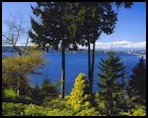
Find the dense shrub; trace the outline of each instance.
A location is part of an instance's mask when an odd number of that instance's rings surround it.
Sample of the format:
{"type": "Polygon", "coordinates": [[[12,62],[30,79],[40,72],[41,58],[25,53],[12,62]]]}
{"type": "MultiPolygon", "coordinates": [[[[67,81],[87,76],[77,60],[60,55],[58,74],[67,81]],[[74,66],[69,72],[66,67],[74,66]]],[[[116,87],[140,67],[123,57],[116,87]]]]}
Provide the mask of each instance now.
{"type": "Polygon", "coordinates": [[[19,103],[28,104],[32,102],[31,98],[27,96],[17,96],[16,92],[12,89],[5,89],[3,93],[3,97],[2,101],[7,102],[19,103]]]}
{"type": "Polygon", "coordinates": [[[95,108],[89,108],[91,109],[86,109],[82,110],[79,112],[77,112],[76,116],[99,116],[99,114],[100,116],[99,111],[95,111],[95,108]]]}
{"type": "Polygon", "coordinates": [[[45,81],[44,79],[41,87],[41,91],[44,97],[44,98],[49,97],[54,98],[52,97],[57,97],[58,95],[57,88],[48,80],[50,79],[45,79],[45,81]]]}
{"type": "Polygon", "coordinates": [[[26,106],[26,105],[21,104],[23,103],[16,103],[18,104],[12,103],[3,102],[2,105],[2,115],[5,116],[23,116],[24,113],[23,112],[26,106]]]}
{"type": "Polygon", "coordinates": [[[27,105],[20,103],[11,103],[3,102],[2,107],[2,115],[5,116],[47,116],[47,113],[50,109],[42,107],[43,106],[39,106],[32,104],[27,105]]]}
{"type": "Polygon", "coordinates": [[[32,103],[32,101],[30,97],[26,96],[21,96],[17,97],[17,98],[14,102],[26,104],[28,104],[32,103]]]}
{"type": "Polygon", "coordinates": [[[31,87],[31,94],[30,95],[32,100],[34,104],[41,105],[46,104],[46,100],[47,102],[57,98],[58,97],[58,93],[55,86],[51,83],[50,82],[49,80],[45,79],[42,84],[41,86],[37,85],[36,85],[33,87],[31,87]]]}
{"type": "Polygon", "coordinates": [[[43,105],[47,107],[50,107],[52,109],[58,109],[63,110],[64,108],[68,108],[69,109],[70,108],[66,101],[68,100],[65,99],[58,98],[56,99],[51,99],[53,100],[49,99],[46,99],[46,101],[44,101],[43,105]]]}
{"type": "Polygon", "coordinates": [[[63,110],[57,109],[55,109],[48,111],[47,115],[50,116],[74,116],[75,114],[75,112],[73,110],[69,109],[63,108],[63,110]]]}
{"type": "Polygon", "coordinates": [[[3,94],[3,99],[4,101],[8,101],[8,100],[12,101],[16,100],[17,96],[16,92],[12,89],[5,89],[3,93],[4,95],[3,94]]]}
{"type": "Polygon", "coordinates": [[[94,97],[95,97],[96,107],[97,111],[98,109],[102,115],[104,114],[105,115],[107,111],[106,107],[106,103],[107,104],[105,100],[102,100],[101,95],[98,93],[96,93],[94,97]]]}
{"type": "MultiPolygon", "coordinates": [[[[98,109],[93,107],[89,108],[86,108],[82,110],[78,111],[76,111],[72,109],[66,105],[66,100],[61,101],[63,102],[58,101],[61,99],[56,99],[58,100],[52,100],[54,101],[50,102],[50,106],[51,104],[52,106],[45,107],[32,104],[27,105],[20,103],[9,103],[3,102],[2,105],[2,115],[5,116],[106,116],[106,114],[102,114],[101,112],[102,111],[98,109]]],[[[137,105],[136,107],[128,111],[124,111],[119,113],[118,115],[121,116],[146,116],[146,108],[145,106],[137,105]]]]}
{"type": "Polygon", "coordinates": [[[24,116],[46,116],[47,114],[47,113],[46,109],[40,106],[34,105],[35,104],[31,104],[29,105],[28,105],[24,111],[24,116]]]}
{"type": "Polygon", "coordinates": [[[46,107],[52,109],[48,111],[47,115],[50,116],[73,116],[77,113],[72,109],[71,109],[69,105],[67,103],[67,96],[65,96],[65,99],[58,98],[54,99],[51,100],[50,98],[43,102],[43,105],[46,106],[46,107]]]}
{"type": "Polygon", "coordinates": [[[32,87],[31,90],[31,98],[34,104],[36,104],[41,105],[43,102],[43,97],[41,89],[39,85],[35,85],[35,87],[32,87]]]}
{"type": "Polygon", "coordinates": [[[120,115],[125,116],[146,116],[146,107],[144,106],[136,106],[138,107],[130,110],[131,111],[125,112],[121,112],[120,115]]]}

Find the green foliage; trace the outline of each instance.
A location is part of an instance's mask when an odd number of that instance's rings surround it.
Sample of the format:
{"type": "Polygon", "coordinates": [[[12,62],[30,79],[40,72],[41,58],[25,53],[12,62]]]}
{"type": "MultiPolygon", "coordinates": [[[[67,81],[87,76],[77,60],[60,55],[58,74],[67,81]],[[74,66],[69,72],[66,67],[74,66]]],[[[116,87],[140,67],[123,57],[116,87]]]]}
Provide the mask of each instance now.
{"type": "Polygon", "coordinates": [[[67,97],[66,95],[65,99],[57,98],[53,99],[55,98],[51,99],[53,100],[49,99],[50,100],[46,99],[47,100],[43,102],[43,104],[46,108],[50,108],[50,110],[48,110],[47,115],[50,116],[73,116],[77,113],[72,109],[71,109],[69,105],[67,103],[67,97]]]}
{"type": "Polygon", "coordinates": [[[15,93],[17,92],[12,89],[5,89],[3,93],[3,99],[1,100],[9,102],[21,103],[28,104],[32,102],[31,98],[27,96],[19,96],[15,93]]]}
{"type": "Polygon", "coordinates": [[[31,51],[27,53],[29,54],[25,56],[11,57],[7,58],[2,60],[3,68],[5,73],[11,76],[14,75],[12,74],[19,75],[26,74],[35,73],[34,70],[34,69],[43,65],[44,63],[44,59],[42,57],[42,53],[38,51],[31,51]]]}
{"type": "Polygon", "coordinates": [[[133,70],[133,74],[131,76],[131,80],[129,82],[129,86],[128,90],[130,95],[132,96],[136,94],[137,95],[139,95],[140,99],[138,100],[143,99],[145,102],[143,103],[146,103],[146,70],[145,60],[142,58],[144,57],[142,57],[137,65],[133,70]]]}
{"type": "Polygon", "coordinates": [[[2,115],[5,116],[23,116],[23,112],[26,106],[21,103],[16,103],[18,104],[13,103],[9,103],[3,102],[2,105],[2,115]]]}
{"type": "Polygon", "coordinates": [[[35,87],[32,87],[31,90],[31,98],[34,104],[38,104],[39,105],[43,103],[44,96],[43,95],[40,87],[38,86],[40,85],[35,85],[35,87]]]}
{"type": "Polygon", "coordinates": [[[4,99],[15,100],[17,97],[16,91],[15,91],[12,89],[5,89],[4,92],[4,99]]]}
{"type": "Polygon", "coordinates": [[[33,6],[32,9],[35,19],[31,17],[31,21],[32,29],[29,33],[29,35],[34,43],[43,48],[45,48],[46,44],[51,45],[49,46],[58,51],[59,45],[61,43],[60,48],[62,51],[62,69],[63,73],[61,79],[63,81],[61,84],[61,97],[64,98],[65,89],[64,91],[65,83],[65,49],[77,49],[75,38],[76,40],[75,35],[77,27],[76,26],[76,19],[77,19],[75,14],[74,5],[78,3],[64,2],[65,3],[59,2],[37,2],[37,4],[34,8],[33,6]]]}
{"type": "Polygon", "coordinates": [[[104,99],[103,101],[102,94],[101,96],[98,92],[94,94],[96,95],[94,97],[96,98],[94,98],[97,105],[96,104],[96,109],[101,112],[100,113],[102,116],[104,114],[105,115],[107,111],[106,107],[107,105],[107,103],[104,99]]]}
{"type": "Polygon", "coordinates": [[[32,99],[28,96],[21,96],[17,97],[17,99],[13,102],[19,103],[28,104],[32,103],[32,99]]]}
{"type": "Polygon", "coordinates": [[[55,109],[48,111],[47,115],[50,116],[74,116],[75,112],[72,110],[67,109],[63,108],[62,110],[58,109],[55,109]]]}
{"type": "Polygon", "coordinates": [[[26,105],[25,105],[21,103],[16,103],[18,104],[14,103],[3,103],[2,106],[2,115],[5,116],[46,116],[48,111],[50,110],[50,109],[42,107],[43,106],[32,105],[34,104],[26,105]]]}
{"type": "Polygon", "coordinates": [[[51,106],[47,106],[45,107],[32,104],[26,105],[19,103],[3,103],[2,110],[2,115],[5,116],[71,116],[75,115],[75,113],[72,109],[65,107],[62,106],[63,102],[64,104],[67,103],[63,101],[62,104],[60,100],[56,100],[59,102],[56,102],[54,100],[53,104],[55,105],[51,106]],[[61,104],[61,107],[58,106],[58,104],[61,104]],[[54,104],[56,103],[56,105],[54,104]]]}
{"type": "MultiPolygon", "coordinates": [[[[35,18],[32,17],[31,20],[32,29],[29,33],[29,35],[32,39],[32,43],[33,42],[37,44],[41,47],[45,48],[45,45],[48,44],[52,47],[57,50],[59,45],[61,41],[62,43],[61,47],[62,49],[62,63],[63,77],[63,81],[65,81],[65,53],[65,49],[71,49],[71,45],[73,49],[77,49],[78,48],[77,44],[79,44],[83,46],[86,45],[90,45],[90,43],[94,43],[102,33],[110,34],[113,33],[117,19],[117,14],[115,10],[111,8],[113,8],[113,2],[102,2],[92,3],[74,2],[76,3],[66,2],[63,3],[59,2],[37,2],[37,4],[35,7],[31,7],[35,18]]],[[[64,83],[65,82],[61,83],[62,87],[61,94],[63,98],[64,96],[64,83]]],[[[131,7],[133,5],[126,2],[124,7],[127,8],[131,7]]],[[[87,78],[92,80],[89,82],[93,83],[93,77],[91,78],[87,78]]],[[[122,6],[122,1],[119,5],[118,3],[117,6],[122,6]]],[[[93,72],[93,68],[92,70],[91,74],[91,76],[93,72]]],[[[92,89],[91,83],[90,88],[92,89]]],[[[94,67],[93,65],[92,68],[94,67]]]]}
{"type": "Polygon", "coordinates": [[[68,106],[66,101],[68,101],[66,99],[56,98],[52,99],[53,100],[49,99],[45,99],[47,100],[43,102],[43,105],[47,107],[50,107],[52,109],[58,109],[63,110],[63,108],[69,108],[69,106],[68,106]]]}
{"type": "Polygon", "coordinates": [[[53,84],[52,85],[48,79],[45,79],[42,84],[41,89],[42,92],[44,97],[57,97],[58,93],[55,86],[53,84]]]}
{"type": "Polygon", "coordinates": [[[77,111],[81,110],[85,108],[90,108],[91,106],[91,101],[90,103],[91,97],[88,93],[88,84],[86,80],[85,79],[85,75],[81,73],[80,73],[76,79],[75,78],[75,83],[71,93],[70,94],[68,98],[67,103],[70,104],[73,109],[77,111]]]}
{"type": "Polygon", "coordinates": [[[44,108],[43,107],[32,104],[28,105],[24,111],[24,116],[46,116],[47,114],[47,110],[44,108]]]}
{"type": "Polygon", "coordinates": [[[49,80],[45,79],[42,84],[41,87],[39,85],[35,85],[37,86],[31,88],[31,98],[34,104],[39,104],[37,105],[45,104],[49,101],[51,101],[53,99],[58,97],[58,93],[55,86],[52,84],[51,84],[49,80]]]}
{"type": "Polygon", "coordinates": [[[129,110],[131,111],[125,112],[121,112],[120,115],[125,116],[146,116],[146,107],[144,106],[139,106],[139,107],[129,110]]]}
{"type": "Polygon", "coordinates": [[[77,112],[76,116],[99,116],[99,114],[100,116],[99,111],[95,111],[95,108],[87,108],[83,110],[82,110],[79,112],[77,112]]]}
{"type": "Polygon", "coordinates": [[[42,52],[37,50],[34,47],[25,53],[27,55],[16,56],[18,57],[12,57],[6,58],[2,60],[2,69],[3,74],[2,79],[3,77],[2,83],[3,88],[9,88],[13,87],[15,90],[19,90],[21,92],[20,95],[27,94],[25,91],[28,91],[28,87],[29,85],[27,75],[30,74],[39,74],[36,69],[44,64],[45,64],[45,62],[42,56],[42,52]]]}
{"type": "MultiPolygon", "coordinates": [[[[55,99],[51,101],[49,101],[49,104],[45,107],[32,104],[27,105],[20,103],[9,103],[3,102],[2,105],[2,115],[5,116],[104,116],[108,115],[106,113],[102,113],[101,109],[96,108],[92,107],[90,108],[86,108],[80,111],[76,111],[70,108],[67,104],[67,100],[59,99],[55,99]]],[[[139,104],[137,105],[136,105],[132,108],[131,109],[120,112],[115,116],[146,116],[146,107],[139,104]]]]}
{"type": "Polygon", "coordinates": [[[123,105],[122,100],[125,96],[124,97],[123,84],[125,83],[121,83],[120,85],[119,80],[122,79],[124,76],[124,72],[123,74],[124,67],[119,56],[115,56],[115,55],[112,51],[111,53],[110,51],[109,56],[106,60],[101,59],[101,63],[99,63],[99,66],[98,66],[101,71],[102,72],[98,73],[99,79],[98,86],[100,87],[101,91],[99,92],[101,99],[105,101],[106,103],[106,111],[108,115],[113,115],[117,114],[120,110],[122,105],[123,105]]]}
{"type": "Polygon", "coordinates": [[[76,9],[76,4],[78,4],[79,3],[74,3],[66,2],[62,3],[58,2],[37,2],[36,6],[34,7],[32,7],[32,11],[35,17],[39,18],[39,19],[41,23],[37,22],[39,21],[31,17],[31,22],[33,31],[30,31],[29,34],[32,39],[32,43],[33,42],[44,48],[45,48],[45,45],[48,44],[52,46],[53,48],[57,50],[58,49],[58,45],[62,39],[63,43],[64,41],[64,48],[69,48],[71,44],[76,46],[75,44],[74,37],[76,30],[76,23],[77,19],[76,18],[76,14],[73,13],[77,12],[73,10],[75,6],[76,9]],[[42,17],[37,17],[40,15],[42,17]],[[57,21],[58,19],[58,23],[57,21]],[[43,8],[45,9],[42,9],[43,8]]]}

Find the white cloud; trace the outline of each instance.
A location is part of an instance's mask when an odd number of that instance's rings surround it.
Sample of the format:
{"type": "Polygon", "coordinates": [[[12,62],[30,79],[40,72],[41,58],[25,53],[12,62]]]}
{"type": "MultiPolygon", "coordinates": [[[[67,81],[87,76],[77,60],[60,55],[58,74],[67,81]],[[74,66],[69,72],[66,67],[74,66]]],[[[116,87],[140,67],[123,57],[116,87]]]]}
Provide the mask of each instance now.
{"type": "MultiPolygon", "coordinates": [[[[103,42],[97,41],[96,44],[96,49],[109,49],[114,48],[112,49],[121,48],[136,49],[141,48],[145,49],[146,47],[146,41],[140,42],[132,42],[123,40],[123,41],[108,42],[103,42]]],[[[87,47],[78,46],[82,49],[87,49],[87,47]]],[[[91,47],[92,49],[92,44],[91,47]]]]}

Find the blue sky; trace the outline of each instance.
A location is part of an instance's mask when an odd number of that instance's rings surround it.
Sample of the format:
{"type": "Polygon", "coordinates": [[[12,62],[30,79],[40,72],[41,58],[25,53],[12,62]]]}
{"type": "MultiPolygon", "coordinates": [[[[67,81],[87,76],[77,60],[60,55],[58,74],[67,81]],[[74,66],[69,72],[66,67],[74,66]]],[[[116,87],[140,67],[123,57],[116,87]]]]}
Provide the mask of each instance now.
{"type": "MultiPolygon", "coordinates": [[[[116,44],[117,47],[121,47],[123,46],[127,48],[131,48],[129,47],[135,48],[139,46],[139,48],[145,48],[146,46],[146,3],[144,2],[134,2],[134,4],[131,9],[127,9],[121,8],[118,10],[118,21],[116,25],[116,27],[113,34],[109,35],[102,34],[102,35],[98,41],[96,46],[99,46],[107,48],[109,47],[111,43],[114,44],[116,44]]],[[[7,18],[8,20],[10,16],[10,14],[17,17],[19,13],[22,14],[24,19],[26,23],[26,27],[30,26],[30,17],[32,14],[31,10],[30,5],[35,5],[35,3],[33,2],[3,2],[2,5],[2,29],[5,33],[7,31],[4,22],[7,18]]]]}

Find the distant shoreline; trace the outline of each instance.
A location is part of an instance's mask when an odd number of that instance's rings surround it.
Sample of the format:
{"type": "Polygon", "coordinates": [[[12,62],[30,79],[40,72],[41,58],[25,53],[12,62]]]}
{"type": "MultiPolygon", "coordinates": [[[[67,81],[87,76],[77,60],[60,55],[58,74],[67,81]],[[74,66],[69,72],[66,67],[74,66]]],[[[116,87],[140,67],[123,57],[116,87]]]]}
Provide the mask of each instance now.
{"type": "MultiPolygon", "coordinates": [[[[135,49],[129,50],[131,49],[127,50],[113,50],[115,53],[124,54],[131,54],[142,55],[146,55],[146,49],[138,49],[140,50],[137,49],[133,50],[135,49]]],[[[13,47],[11,46],[2,46],[2,53],[7,52],[14,52],[13,47]]],[[[73,51],[75,50],[69,51],[67,49],[66,53],[87,53],[87,50],[85,49],[78,49],[78,51],[73,51]]],[[[107,53],[111,51],[111,50],[105,50],[99,49],[101,50],[96,50],[96,53],[101,53],[99,54],[106,53],[107,53]]],[[[55,50],[49,49],[47,53],[61,53],[60,48],[59,50],[55,50]]],[[[16,46],[19,48],[25,47],[23,46],[16,46]]],[[[29,49],[31,46],[28,46],[29,49]]]]}

